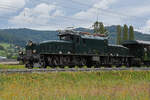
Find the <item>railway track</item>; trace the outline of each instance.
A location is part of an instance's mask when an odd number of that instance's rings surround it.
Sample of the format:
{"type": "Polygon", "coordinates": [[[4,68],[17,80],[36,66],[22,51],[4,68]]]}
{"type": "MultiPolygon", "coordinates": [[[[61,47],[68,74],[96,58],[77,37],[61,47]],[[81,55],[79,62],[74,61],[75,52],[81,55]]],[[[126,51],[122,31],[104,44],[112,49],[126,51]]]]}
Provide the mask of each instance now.
{"type": "Polygon", "coordinates": [[[8,70],[4,69],[1,69],[0,71],[1,75],[3,73],[9,74],[10,73],[42,73],[57,72],[92,72],[107,71],[126,71],[130,70],[135,71],[150,71],[150,68],[143,68],[145,67],[141,68],[137,68],[133,67],[135,68],[72,68],[62,69],[64,68],[60,69],[62,68],[50,69],[6,69],[8,70]]]}

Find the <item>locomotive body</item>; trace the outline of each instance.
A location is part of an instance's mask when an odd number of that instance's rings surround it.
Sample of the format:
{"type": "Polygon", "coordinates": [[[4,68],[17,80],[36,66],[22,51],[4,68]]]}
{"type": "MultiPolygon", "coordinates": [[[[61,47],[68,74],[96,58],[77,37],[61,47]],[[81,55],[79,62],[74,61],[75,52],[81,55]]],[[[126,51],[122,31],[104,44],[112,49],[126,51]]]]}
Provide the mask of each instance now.
{"type": "Polygon", "coordinates": [[[132,49],[133,49],[130,43],[125,43],[122,45],[112,45],[108,44],[108,37],[105,37],[95,36],[91,34],[86,34],[82,32],[78,32],[71,30],[65,30],[67,31],[63,31],[59,32],[59,40],[51,40],[42,42],[38,44],[36,44],[31,41],[26,45],[26,51],[25,55],[20,55],[21,59],[25,64],[27,68],[31,68],[36,67],[45,68],[48,66],[54,67],[58,66],[62,67],[67,66],[71,67],[78,66],[85,66],[85,65],[89,67],[93,66],[97,67],[102,66],[113,66],[111,65],[119,66],[126,65],[124,66],[140,65],[142,62],[143,56],[138,53],[136,53],[140,55],[136,56],[133,52],[132,49]]]}

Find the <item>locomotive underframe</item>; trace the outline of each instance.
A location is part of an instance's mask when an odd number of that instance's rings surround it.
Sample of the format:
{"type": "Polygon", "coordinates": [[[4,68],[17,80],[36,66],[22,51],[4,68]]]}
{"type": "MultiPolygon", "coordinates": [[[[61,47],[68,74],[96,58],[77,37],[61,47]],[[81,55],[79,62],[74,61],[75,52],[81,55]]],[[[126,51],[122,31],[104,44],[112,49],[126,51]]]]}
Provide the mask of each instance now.
{"type": "Polygon", "coordinates": [[[98,55],[84,55],[68,54],[43,54],[39,55],[35,55],[28,57],[25,59],[25,63],[27,68],[39,67],[40,68],[46,68],[47,66],[54,67],[58,67],[56,66],[63,68],[66,66],[68,66],[70,68],[77,66],[79,67],[84,66],[90,67],[89,68],[93,66],[94,67],[98,67],[102,66],[107,67],[117,66],[115,67],[124,66],[139,66],[141,65],[141,61],[140,59],[136,59],[133,57],[127,56],[129,57],[121,56],[114,56],[98,55]]]}

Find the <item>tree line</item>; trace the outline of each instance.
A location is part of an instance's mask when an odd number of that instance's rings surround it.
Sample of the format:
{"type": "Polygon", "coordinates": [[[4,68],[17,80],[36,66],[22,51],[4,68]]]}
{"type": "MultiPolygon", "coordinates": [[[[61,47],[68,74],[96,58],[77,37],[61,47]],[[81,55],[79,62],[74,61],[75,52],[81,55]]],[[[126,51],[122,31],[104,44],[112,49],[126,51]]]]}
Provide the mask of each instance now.
{"type": "MultiPolygon", "coordinates": [[[[134,40],[134,30],[133,26],[129,26],[129,29],[128,26],[125,24],[122,29],[121,25],[117,25],[117,39],[116,44],[120,45],[123,41],[130,40],[134,40]]],[[[105,28],[102,22],[100,22],[96,21],[93,26],[94,28],[94,33],[101,34],[103,34],[107,36],[108,34],[108,32],[105,28]]]]}
{"type": "Polygon", "coordinates": [[[134,30],[133,26],[129,26],[129,29],[128,26],[125,24],[123,27],[123,29],[119,24],[117,27],[117,40],[116,42],[119,46],[123,41],[130,40],[134,40],[134,30]]]}

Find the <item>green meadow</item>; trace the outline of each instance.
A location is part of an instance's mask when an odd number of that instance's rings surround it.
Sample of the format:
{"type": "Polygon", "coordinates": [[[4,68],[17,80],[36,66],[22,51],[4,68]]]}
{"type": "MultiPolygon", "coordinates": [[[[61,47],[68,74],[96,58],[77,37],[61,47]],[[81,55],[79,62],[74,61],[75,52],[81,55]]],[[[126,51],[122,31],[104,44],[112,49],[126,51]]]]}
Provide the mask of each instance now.
{"type": "Polygon", "coordinates": [[[150,100],[150,71],[111,71],[107,72],[66,72],[42,73],[22,74],[0,74],[0,100],[150,100]]]}
{"type": "Polygon", "coordinates": [[[5,65],[7,64],[3,65],[5,64],[0,64],[0,69],[25,69],[25,66],[23,65],[5,65]]]}

